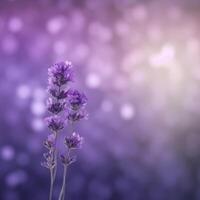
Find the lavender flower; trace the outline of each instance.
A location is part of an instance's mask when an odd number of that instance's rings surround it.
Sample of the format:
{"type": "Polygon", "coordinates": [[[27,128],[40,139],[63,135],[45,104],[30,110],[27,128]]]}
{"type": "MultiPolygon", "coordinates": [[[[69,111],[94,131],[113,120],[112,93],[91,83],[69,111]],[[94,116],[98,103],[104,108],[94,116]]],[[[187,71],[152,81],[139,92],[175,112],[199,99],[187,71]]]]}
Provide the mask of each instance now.
{"type": "Polygon", "coordinates": [[[43,155],[45,159],[45,161],[41,163],[42,166],[47,168],[51,170],[52,169],[55,167],[54,153],[51,151],[47,152],[49,153],[44,153],[43,155]]]}
{"type": "Polygon", "coordinates": [[[69,122],[73,123],[87,118],[87,114],[85,110],[85,107],[87,103],[87,97],[82,93],[81,93],[77,90],[69,89],[67,93],[68,105],[69,105],[67,114],[67,118],[69,122]]]}
{"type": "Polygon", "coordinates": [[[87,115],[86,111],[82,110],[80,111],[75,112],[73,111],[68,111],[67,116],[68,121],[72,123],[77,122],[83,119],[87,119],[88,113],[87,115]]]}
{"type": "Polygon", "coordinates": [[[65,155],[61,154],[60,157],[61,161],[63,165],[69,165],[75,162],[76,161],[76,157],[74,156],[70,157],[67,155],[65,155]]]}
{"type": "Polygon", "coordinates": [[[44,143],[44,145],[48,150],[48,152],[43,154],[43,155],[45,159],[45,161],[41,163],[42,165],[43,166],[49,169],[53,169],[55,166],[55,159],[54,155],[55,149],[55,136],[54,134],[50,134],[47,139],[44,143]]]}
{"type": "Polygon", "coordinates": [[[52,150],[55,146],[55,142],[56,138],[54,134],[50,134],[47,139],[44,143],[44,145],[48,150],[52,150]]]}
{"type": "Polygon", "coordinates": [[[64,90],[57,90],[59,89],[51,86],[48,88],[49,95],[50,93],[51,95],[51,96],[59,100],[64,99],[67,97],[67,92],[64,90]]]}
{"type": "Polygon", "coordinates": [[[52,66],[48,69],[49,81],[50,86],[52,84],[59,86],[59,87],[66,84],[67,83],[73,80],[73,77],[72,66],[70,62],[61,62],[57,63],[52,66]]]}
{"type": "Polygon", "coordinates": [[[47,102],[47,107],[48,111],[54,114],[58,114],[59,113],[65,109],[66,103],[64,102],[65,101],[61,102],[56,101],[58,102],[54,102],[52,98],[49,98],[47,102]]]}
{"type": "MultiPolygon", "coordinates": [[[[67,120],[70,122],[76,122],[87,117],[87,114],[85,110],[85,107],[87,103],[87,99],[85,95],[77,90],[71,89],[67,90],[68,83],[72,81],[73,77],[72,66],[70,62],[60,62],[55,64],[48,69],[48,79],[49,85],[47,90],[49,94],[49,98],[47,102],[47,109],[52,115],[48,117],[45,120],[49,129],[54,133],[50,134],[44,144],[48,151],[48,152],[43,155],[45,160],[42,165],[50,170],[50,181],[51,179],[50,187],[49,200],[52,200],[55,179],[57,172],[58,158],[58,149],[56,143],[59,131],[65,128],[64,127],[65,120],[67,120]],[[61,116],[65,116],[67,117],[65,119],[61,116]],[[65,112],[68,114],[66,115],[65,112]]],[[[63,181],[61,191],[59,196],[59,200],[64,200],[65,192],[65,188],[67,167],[72,163],[76,161],[76,157],[70,155],[70,151],[73,149],[77,149],[81,147],[83,139],[80,135],[74,132],[71,136],[66,137],[64,142],[67,148],[67,153],[61,154],[60,159],[64,167],[63,176],[63,181]]]]}
{"type": "Polygon", "coordinates": [[[52,131],[55,132],[57,132],[63,129],[64,127],[64,122],[61,118],[60,116],[54,115],[56,116],[52,116],[48,117],[45,119],[47,123],[48,128],[52,131]]]}
{"type": "Polygon", "coordinates": [[[86,105],[87,103],[87,97],[82,93],[81,93],[77,90],[69,89],[67,93],[67,95],[69,103],[71,109],[76,111],[77,110],[86,105]]]}
{"type": "Polygon", "coordinates": [[[79,134],[78,135],[75,131],[72,135],[65,138],[65,145],[70,149],[76,149],[81,148],[81,146],[83,142],[83,136],[82,138],[79,134]]]}

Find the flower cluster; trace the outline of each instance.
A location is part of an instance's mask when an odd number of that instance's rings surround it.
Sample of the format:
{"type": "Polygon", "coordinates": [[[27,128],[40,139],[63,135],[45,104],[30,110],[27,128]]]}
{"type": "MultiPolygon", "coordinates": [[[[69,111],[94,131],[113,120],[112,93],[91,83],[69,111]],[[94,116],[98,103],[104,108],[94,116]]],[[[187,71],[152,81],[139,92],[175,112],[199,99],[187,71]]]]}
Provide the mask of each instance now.
{"type": "Polygon", "coordinates": [[[67,62],[69,61],[65,62],[60,62],[55,64],[51,67],[48,70],[48,74],[49,78],[48,80],[50,85],[55,85],[59,87],[64,85],[73,80],[73,75],[72,66],[71,62],[67,62]]]}
{"type": "Polygon", "coordinates": [[[45,161],[41,163],[42,165],[43,166],[51,170],[53,170],[55,166],[56,162],[55,164],[55,137],[52,133],[51,135],[49,135],[47,139],[44,143],[44,145],[48,150],[48,152],[43,154],[45,161]]]}
{"type": "MultiPolygon", "coordinates": [[[[41,165],[49,169],[50,169],[51,177],[51,185],[50,189],[49,200],[52,200],[53,191],[53,187],[57,171],[57,167],[58,163],[57,159],[58,157],[58,149],[56,144],[60,131],[64,129],[65,123],[67,121],[73,123],[81,120],[87,118],[87,114],[85,108],[87,101],[87,97],[82,93],[77,90],[68,88],[68,84],[73,81],[73,77],[72,64],[69,62],[60,62],[55,64],[48,69],[48,83],[49,83],[47,91],[48,91],[49,97],[47,101],[47,109],[50,114],[45,120],[47,126],[51,132],[47,139],[44,143],[44,145],[48,151],[47,153],[44,153],[44,157],[45,161],[41,165]]],[[[69,165],[76,161],[76,157],[70,155],[71,150],[80,148],[84,139],[80,135],[73,131],[73,135],[65,137],[64,143],[66,147],[66,152],[60,155],[60,160],[64,167],[63,178],[63,182],[59,198],[59,200],[64,200],[65,189],[65,185],[66,169],[69,165]]]]}
{"type": "Polygon", "coordinates": [[[76,149],[80,148],[83,142],[83,136],[82,138],[79,134],[78,135],[75,131],[72,135],[65,138],[65,145],[70,149],[76,149]]]}
{"type": "Polygon", "coordinates": [[[69,121],[69,122],[73,123],[74,122],[80,121],[82,119],[86,119],[87,117],[87,112],[85,111],[85,107],[87,103],[87,97],[82,93],[81,93],[77,90],[70,89],[67,93],[68,105],[68,112],[67,117],[69,121]]]}
{"type": "Polygon", "coordinates": [[[64,127],[64,123],[63,119],[56,115],[54,116],[47,117],[46,120],[45,118],[48,127],[51,131],[56,132],[57,132],[63,129],[64,127]]]}
{"type": "Polygon", "coordinates": [[[48,69],[48,73],[49,79],[48,77],[49,82],[48,91],[50,95],[50,97],[47,102],[47,108],[49,112],[55,115],[56,115],[60,113],[65,110],[66,106],[67,91],[66,87],[68,83],[72,81],[73,72],[72,70],[72,66],[70,62],[62,62],[55,64],[48,69]]]}
{"type": "Polygon", "coordinates": [[[48,69],[48,80],[49,84],[48,88],[49,98],[47,102],[47,109],[51,114],[51,116],[47,117],[45,120],[48,128],[51,130],[52,134],[49,135],[47,140],[44,142],[44,146],[48,149],[48,152],[44,154],[45,161],[42,164],[42,166],[46,167],[54,171],[51,172],[55,175],[55,170],[57,163],[56,146],[56,142],[58,133],[64,128],[64,119],[61,114],[65,109],[66,105],[67,95],[67,91],[66,87],[69,82],[72,81],[72,76],[73,72],[72,70],[72,66],[70,62],[61,62],[55,64],[48,69]]]}
{"type": "Polygon", "coordinates": [[[72,156],[69,155],[71,154],[69,154],[72,149],[77,149],[81,148],[81,146],[83,142],[83,137],[82,137],[78,134],[76,132],[72,132],[74,133],[70,136],[65,137],[65,142],[64,142],[66,146],[68,149],[68,154],[62,154],[60,155],[61,161],[63,164],[64,165],[69,165],[76,161],[76,157],[72,156]]]}
{"type": "Polygon", "coordinates": [[[77,110],[85,106],[87,102],[87,97],[82,93],[81,93],[77,90],[69,89],[67,93],[68,100],[70,105],[70,108],[73,110],[77,110]]]}
{"type": "Polygon", "coordinates": [[[67,166],[75,162],[76,161],[76,157],[75,156],[71,156],[69,157],[68,155],[62,154],[60,156],[61,161],[65,167],[66,166],[67,166]]]}
{"type": "Polygon", "coordinates": [[[57,99],[56,100],[55,102],[54,99],[50,98],[49,98],[47,102],[47,107],[49,112],[51,112],[53,114],[58,114],[65,109],[65,106],[66,104],[64,100],[62,101],[61,101],[57,99]]]}

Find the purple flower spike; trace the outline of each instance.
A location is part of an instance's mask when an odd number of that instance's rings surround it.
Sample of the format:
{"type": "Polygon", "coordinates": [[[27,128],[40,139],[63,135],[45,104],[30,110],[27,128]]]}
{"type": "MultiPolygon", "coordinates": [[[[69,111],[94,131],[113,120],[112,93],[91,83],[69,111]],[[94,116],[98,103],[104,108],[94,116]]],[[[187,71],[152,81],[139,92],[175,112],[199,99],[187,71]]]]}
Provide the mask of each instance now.
{"type": "Polygon", "coordinates": [[[68,121],[72,123],[75,122],[79,121],[83,119],[87,119],[88,115],[85,110],[82,110],[77,112],[69,111],[68,112],[67,117],[68,121]]]}
{"type": "Polygon", "coordinates": [[[51,117],[47,117],[45,120],[47,123],[48,128],[52,131],[54,132],[58,132],[58,131],[63,129],[64,127],[64,121],[60,118],[62,117],[56,116],[49,116],[51,117]]]}
{"type": "Polygon", "coordinates": [[[49,94],[53,95],[51,96],[59,100],[64,99],[67,97],[67,92],[64,90],[57,90],[59,89],[51,86],[48,88],[48,90],[49,94]]]}
{"type": "Polygon", "coordinates": [[[49,153],[44,153],[43,155],[45,159],[45,161],[41,163],[42,166],[48,168],[49,169],[53,169],[55,166],[55,162],[53,152],[47,152],[49,153]]]}
{"type": "Polygon", "coordinates": [[[60,62],[55,64],[48,69],[49,81],[50,84],[54,84],[60,87],[60,86],[64,85],[69,82],[73,80],[73,75],[72,66],[71,62],[67,62],[69,61],[65,62],[60,62]]]}
{"type": "Polygon", "coordinates": [[[48,111],[54,114],[58,114],[59,113],[65,109],[66,103],[64,102],[53,102],[52,98],[49,98],[47,102],[47,107],[48,111]]]}
{"type": "Polygon", "coordinates": [[[47,139],[44,143],[44,146],[48,149],[50,150],[54,148],[55,144],[55,135],[54,134],[50,134],[47,139]]]}
{"type": "Polygon", "coordinates": [[[78,134],[74,132],[71,136],[65,138],[65,145],[70,149],[76,149],[81,148],[81,146],[83,142],[83,137],[82,137],[78,134]]]}
{"type": "MultiPolygon", "coordinates": [[[[85,109],[87,102],[87,98],[82,92],[81,94],[78,90],[70,89],[67,84],[73,80],[73,75],[72,66],[70,62],[60,62],[55,64],[48,69],[48,80],[49,84],[47,89],[49,98],[47,101],[47,109],[50,113],[50,116],[45,119],[48,127],[52,132],[44,143],[44,145],[47,149],[47,153],[44,154],[44,161],[42,165],[50,170],[50,181],[49,200],[53,200],[53,194],[55,179],[57,175],[59,151],[58,149],[57,140],[60,136],[60,130],[64,129],[64,125],[65,121],[73,123],[83,119],[87,118],[87,113],[85,109]]],[[[76,157],[70,155],[72,149],[80,149],[83,142],[83,138],[78,134],[74,132],[72,135],[65,138],[64,143],[67,148],[67,152],[60,156],[60,162],[64,165],[63,176],[63,182],[59,196],[58,200],[65,200],[65,195],[66,173],[69,165],[76,161],[76,157]]]]}
{"type": "Polygon", "coordinates": [[[63,165],[69,165],[75,162],[76,161],[76,157],[74,156],[70,157],[66,155],[61,154],[60,157],[61,161],[63,165]]]}
{"type": "Polygon", "coordinates": [[[77,110],[86,105],[87,103],[87,97],[82,93],[81,93],[77,90],[69,89],[67,93],[67,95],[70,106],[72,110],[77,110]]]}

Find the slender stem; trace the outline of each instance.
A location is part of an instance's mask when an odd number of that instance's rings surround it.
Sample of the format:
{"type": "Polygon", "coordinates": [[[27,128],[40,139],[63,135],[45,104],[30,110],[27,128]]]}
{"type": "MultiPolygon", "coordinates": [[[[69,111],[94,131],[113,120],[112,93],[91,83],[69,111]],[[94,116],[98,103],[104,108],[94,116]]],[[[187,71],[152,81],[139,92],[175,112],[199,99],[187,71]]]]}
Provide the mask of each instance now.
{"type": "Polygon", "coordinates": [[[65,196],[65,192],[66,178],[67,169],[67,165],[65,165],[64,168],[63,177],[63,181],[61,191],[59,196],[59,200],[64,200],[65,196]]]}
{"type": "Polygon", "coordinates": [[[53,175],[53,171],[54,170],[50,169],[50,176],[51,180],[50,187],[49,200],[52,200],[53,190],[54,180],[53,175]]]}
{"type": "Polygon", "coordinates": [[[58,133],[56,131],[55,133],[55,148],[54,157],[55,163],[55,167],[53,171],[53,180],[55,181],[57,170],[57,158],[58,152],[56,147],[57,145],[57,137],[58,133]]]}
{"type": "Polygon", "coordinates": [[[49,200],[52,200],[53,190],[53,188],[55,180],[57,169],[57,151],[56,147],[57,139],[57,132],[55,132],[55,148],[54,155],[55,167],[50,169],[50,180],[51,178],[50,189],[49,200]]]}
{"type": "MultiPolygon", "coordinates": [[[[65,196],[65,189],[66,181],[66,177],[68,165],[69,164],[65,164],[64,167],[63,177],[63,181],[61,191],[59,196],[59,200],[64,200],[65,196]]],[[[70,159],[70,149],[68,149],[67,156],[68,159],[70,159]]]]}
{"type": "Polygon", "coordinates": [[[66,182],[66,177],[67,169],[67,165],[64,169],[64,178],[63,183],[64,181],[63,192],[63,199],[62,200],[66,199],[65,198],[65,194],[66,186],[65,188],[66,182]]]}

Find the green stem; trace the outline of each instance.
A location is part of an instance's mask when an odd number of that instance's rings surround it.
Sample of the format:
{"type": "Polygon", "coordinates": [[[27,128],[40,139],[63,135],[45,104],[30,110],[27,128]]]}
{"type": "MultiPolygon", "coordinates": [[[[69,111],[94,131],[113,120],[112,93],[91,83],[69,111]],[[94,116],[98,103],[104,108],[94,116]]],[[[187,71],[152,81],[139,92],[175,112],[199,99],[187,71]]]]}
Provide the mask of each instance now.
{"type": "Polygon", "coordinates": [[[57,143],[57,135],[58,135],[56,131],[55,133],[55,150],[54,155],[55,159],[54,157],[55,161],[55,167],[53,171],[53,180],[55,181],[57,170],[57,156],[58,152],[56,147],[57,143]]]}
{"type": "Polygon", "coordinates": [[[55,181],[57,170],[57,149],[55,152],[55,166],[53,172],[53,181],[55,181]]]}
{"type": "Polygon", "coordinates": [[[67,165],[65,165],[64,168],[63,177],[63,181],[61,191],[59,196],[59,200],[64,200],[65,196],[65,191],[66,179],[67,169],[67,165]]]}
{"type": "Polygon", "coordinates": [[[54,179],[53,175],[53,171],[54,170],[50,169],[50,176],[51,180],[50,187],[49,200],[52,200],[53,191],[54,179]]]}

